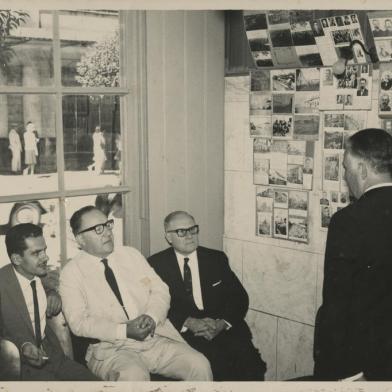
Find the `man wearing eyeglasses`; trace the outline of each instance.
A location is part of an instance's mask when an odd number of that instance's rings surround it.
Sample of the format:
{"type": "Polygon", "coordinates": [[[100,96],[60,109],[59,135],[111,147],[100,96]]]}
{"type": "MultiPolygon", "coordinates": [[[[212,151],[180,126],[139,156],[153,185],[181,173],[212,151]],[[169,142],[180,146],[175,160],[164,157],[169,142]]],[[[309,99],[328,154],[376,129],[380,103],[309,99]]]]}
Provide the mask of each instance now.
{"type": "Polygon", "coordinates": [[[210,361],[215,381],[263,381],[266,366],[258,351],[251,342],[251,332],[244,319],[248,309],[249,301],[246,291],[230,267],[226,256],[223,252],[199,246],[198,237],[199,227],[191,215],[183,211],[176,211],[169,214],[164,221],[165,237],[171,247],[152,256],[147,260],[170,289],[171,300],[168,318],[191,346],[204,354],[210,361]]]}
{"type": "Polygon", "coordinates": [[[168,288],[148,264],[144,257],[135,248],[119,246],[114,250],[113,220],[107,220],[107,216],[94,206],[87,206],[75,212],[69,222],[81,251],[64,268],[60,277],[60,289],[65,317],[73,333],[78,336],[96,339],[95,343],[89,345],[86,356],[87,366],[96,376],[109,381],[148,381],[150,372],[173,378],[191,381],[209,381],[212,377],[210,365],[205,357],[185,343],[181,336],[166,317],[170,302],[170,297],[168,288]]]}

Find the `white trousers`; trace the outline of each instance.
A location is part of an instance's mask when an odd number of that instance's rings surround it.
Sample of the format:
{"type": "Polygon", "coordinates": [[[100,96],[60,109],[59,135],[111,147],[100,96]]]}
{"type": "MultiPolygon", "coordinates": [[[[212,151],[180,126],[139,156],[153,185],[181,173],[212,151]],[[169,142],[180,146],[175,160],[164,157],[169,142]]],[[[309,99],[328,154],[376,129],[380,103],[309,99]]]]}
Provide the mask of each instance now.
{"type": "Polygon", "coordinates": [[[106,381],[149,381],[151,372],[175,379],[187,381],[212,381],[212,372],[209,362],[204,355],[190,347],[188,344],[180,342],[156,335],[153,339],[142,342],[136,342],[132,340],[128,340],[113,344],[113,348],[104,359],[97,359],[93,354],[88,363],[89,369],[97,376],[106,381]]]}

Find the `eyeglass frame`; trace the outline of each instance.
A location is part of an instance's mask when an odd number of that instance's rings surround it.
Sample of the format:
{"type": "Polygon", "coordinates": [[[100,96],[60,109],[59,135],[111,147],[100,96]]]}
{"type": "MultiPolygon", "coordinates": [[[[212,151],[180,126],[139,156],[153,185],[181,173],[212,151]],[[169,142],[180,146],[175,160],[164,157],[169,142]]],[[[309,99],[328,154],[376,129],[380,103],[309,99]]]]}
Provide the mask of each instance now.
{"type": "Polygon", "coordinates": [[[181,228],[173,230],[167,230],[166,233],[176,233],[176,235],[180,238],[184,238],[187,234],[188,233],[192,235],[195,235],[199,233],[199,226],[200,225],[196,224],[192,226],[187,228],[181,228]],[[195,229],[196,227],[196,232],[194,233],[191,232],[192,229],[195,229]],[[181,232],[184,231],[184,233],[185,234],[181,235],[178,233],[181,232]]]}
{"type": "Polygon", "coordinates": [[[114,219],[110,219],[104,223],[102,223],[92,226],[77,233],[77,235],[90,231],[94,230],[97,235],[101,235],[104,231],[105,228],[112,230],[114,226],[114,219]],[[99,230],[99,233],[97,230],[98,227],[102,227],[102,231],[99,230]]]}

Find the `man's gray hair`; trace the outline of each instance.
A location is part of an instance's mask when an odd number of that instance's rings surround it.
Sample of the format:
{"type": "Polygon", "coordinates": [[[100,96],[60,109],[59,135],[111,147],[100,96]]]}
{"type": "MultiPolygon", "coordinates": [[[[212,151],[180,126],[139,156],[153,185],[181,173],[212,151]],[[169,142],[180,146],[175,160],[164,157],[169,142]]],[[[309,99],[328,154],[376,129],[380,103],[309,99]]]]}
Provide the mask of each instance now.
{"type": "Polygon", "coordinates": [[[192,215],[185,211],[177,210],[179,211],[174,211],[170,213],[165,217],[164,222],[164,230],[167,231],[169,225],[172,220],[179,215],[186,215],[193,219],[193,221],[195,221],[194,217],[192,215]]]}

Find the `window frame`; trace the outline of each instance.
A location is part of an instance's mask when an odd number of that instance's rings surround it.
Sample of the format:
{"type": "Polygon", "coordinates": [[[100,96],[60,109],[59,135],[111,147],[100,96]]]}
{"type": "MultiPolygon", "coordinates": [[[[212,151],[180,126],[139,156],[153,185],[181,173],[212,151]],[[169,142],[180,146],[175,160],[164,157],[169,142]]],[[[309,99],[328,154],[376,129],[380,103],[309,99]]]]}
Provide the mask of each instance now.
{"type": "Polygon", "coordinates": [[[120,54],[120,80],[121,87],[87,87],[77,86],[67,87],[62,85],[61,75],[60,12],[54,9],[51,13],[53,20],[52,26],[53,36],[53,86],[38,87],[6,86],[1,88],[1,95],[35,94],[46,95],[51,94],[55,96],[55,113],[56,159],[58,179],[58,190],[45,192],[0,196],[0,203],[6,203],[30,200],[57,199],[59,208],[58,214],[59,220],[60,261],[62,265],[67,259],[66,239],[67,233],[65,203],[66,198],[80,196],[122,192],[124,204],[123,229],[125,245],[132,245],[138,248],[145,254],[149,254],[148,199],[147,147],[146,71],[145,54],[146,16],[144,11],[131,11],[119,10],[120,54]],[[116,186],[84,188],[65,190],[65,175],[62,98],[66,95],[94,95],[118,95],[120,99],[120,125],[123,147],[122,162],[121,185],[116,186]]]}

